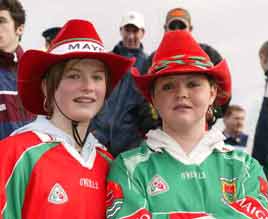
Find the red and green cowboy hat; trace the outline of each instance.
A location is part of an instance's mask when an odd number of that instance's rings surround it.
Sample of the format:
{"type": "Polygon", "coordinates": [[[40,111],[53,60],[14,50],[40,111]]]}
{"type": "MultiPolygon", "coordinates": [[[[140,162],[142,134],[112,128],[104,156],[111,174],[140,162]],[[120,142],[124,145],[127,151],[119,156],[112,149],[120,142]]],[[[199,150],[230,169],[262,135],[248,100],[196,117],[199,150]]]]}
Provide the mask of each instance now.
{"type": "Polygon", "coordinates": [[[226,103],[229,99],[231,95],[231,77],[229,69],[225,60],[214,66],[207,54],[202,49],[194,39],[189,31],[181,30],[173,31],[166,32],[154,56],[152,65],[147,74],[141,75],[135,67],[131,69],[132,74],[138,87],[147,100],[151,101],[150,89],[154,80],[159,77],[168,75],[193,73],[204,74],[208,75],[214,78],[219,87],[218,94],[216,98],[216,104],[220,106],[226,103]]]}
{"type": "Polygon", "coordinates": [[[41,83],[43,78],[47,71],[51,66],[64,60],[76,58],[87,58],[101,60],[107,67],[110,74],[110,81],[109,81],[111,88],[114,88],[117,83],[132,65],[135,59],[128,59],[118,55],[109,52],[105,52],[103,43],[95,29],[92,23],[85,20],[71,20],[66,23],[53,41],[48,51],[30,50],[24,53],[19,63],[18,72],[18,92],[25,108],[35,114],[41,114],[45,115],[47,114],[43,108],[44,95],[41,89],[41,83]]]}

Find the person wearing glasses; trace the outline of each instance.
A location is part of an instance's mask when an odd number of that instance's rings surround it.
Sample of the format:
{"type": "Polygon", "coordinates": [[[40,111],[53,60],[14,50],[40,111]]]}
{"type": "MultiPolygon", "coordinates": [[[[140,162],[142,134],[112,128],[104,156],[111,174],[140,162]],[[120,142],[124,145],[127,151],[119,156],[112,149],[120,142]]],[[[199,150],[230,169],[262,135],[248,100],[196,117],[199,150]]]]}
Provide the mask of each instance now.
{"type": "MultiPolygon", "coordinates": [[[[166,16],[164,27],[165,32],[177,30],[185,30],[191,32],[192,32],[193,28],[193,26],[191,20],[191,16],[189,12],[186,9],[182,8],[174,8],[170,10],[169,10],[166,16]]],[[[222,59],[222,58],[219,52],[209,45],[208,45],[204,43],[199,43],[201,47],[207,54],[210,58],[213,64],[218,64],[222,59]]],[[[148,72],[147,71],[151,66],[153,57],[154,57],[155,52],[153,52],[149,57],[147,62],[148,66],[145,67],[144,72],[148,72]]]]}

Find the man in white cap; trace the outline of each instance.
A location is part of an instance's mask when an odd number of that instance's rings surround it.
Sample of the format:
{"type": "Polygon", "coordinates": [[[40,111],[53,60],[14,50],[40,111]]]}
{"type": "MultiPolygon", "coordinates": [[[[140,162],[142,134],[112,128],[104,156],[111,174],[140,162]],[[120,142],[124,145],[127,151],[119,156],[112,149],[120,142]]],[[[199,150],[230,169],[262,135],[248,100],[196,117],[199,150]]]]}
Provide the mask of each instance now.
{"type": "Polygon", "coordinates": [[[122,39],[122,45],[128,49],[138,49],[142,47],[141,40],[143,39],[145,31],[145,27],[143,15],[142,15],[137,12],[132,11],[123,16],[122,19],[120,26],[120,32],[122,39]]]}
{"type": "MultiPolygon", "coordinates": [[[[138,145],[144,134],[141,126],[142,122],[146,116],[143,111],[142,113],[145,100],[143,96],[138,91],[131,75],[129,71],[122,79],[110,96],[103,110],[95,120],[92,126],[94,130],[95,135],[101,143],[108,146],[109,151],[115,156],[121,152],[138,145]]],[[[147,56],[143,50],[143,46],[141,41],[144,37],[145,31],[144,16],[137,12],[131,11],[122,17],[120,25],[120,33],[122,38],[120,42],[113,48],[112,52],[129,58],[134,57],[136,58],[135,67],[142,71],[147,61],[147,56]]]]}

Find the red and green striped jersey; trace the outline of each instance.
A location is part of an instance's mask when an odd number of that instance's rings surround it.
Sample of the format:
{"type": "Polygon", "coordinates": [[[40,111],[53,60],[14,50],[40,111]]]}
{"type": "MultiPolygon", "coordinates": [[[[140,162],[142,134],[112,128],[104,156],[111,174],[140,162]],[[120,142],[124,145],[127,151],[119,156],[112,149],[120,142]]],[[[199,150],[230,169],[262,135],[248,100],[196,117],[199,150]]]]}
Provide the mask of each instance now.
{"type": "Polygon", "coordinates": [[[261,219],[268,218],[267,206],[268,190],[267,182],[264,174],[262,168],[257,161],[242,151],[228,150],[228,146],[223,145],[222,150],[216,148],[207,154],[206,158],[200,163],[186,163],[172,156],[165,150],[154,151],[145,141],[140,147],[130,151],[122,153],[112,164],[108,179],[107,200],[107,219],[115,219],[119,218],[126,219],[184,219],[203,218],[210,219],[214,218],[221,219],[261,219]]]}
{"type": "Polygon", "coordinates": [[[92,166],[83,164],[71,154],[61,142],[55,142],[51,140],[44,142],[33,132],[26,132],[8,138],[0,142],[0,201],[1,219],[51,219],[56,218],[101,219],[105,218],[106,179],[109,168],[110,155],[106,152],[98,149],[92,166]]]}

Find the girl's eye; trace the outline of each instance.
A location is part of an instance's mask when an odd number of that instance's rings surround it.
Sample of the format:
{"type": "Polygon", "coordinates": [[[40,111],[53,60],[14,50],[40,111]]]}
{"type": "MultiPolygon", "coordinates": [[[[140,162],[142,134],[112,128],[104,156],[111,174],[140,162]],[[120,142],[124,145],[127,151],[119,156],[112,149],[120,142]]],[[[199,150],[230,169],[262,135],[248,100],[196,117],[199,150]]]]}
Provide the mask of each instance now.
{"type": "Polygon", "coordinates": [[[174,85],[171,83],[167,83],[163,85],[162,88],[163,91],[168,91],[174,88],[174,85]]]}
{"type": "Polygon", "coordinates": [[[7,20],[4,18],[0,18],[0,23],[7,23],[7,20]]]}
{"type": "Polygon", "coordinates": [[[71,72],[67,74],[66,77],[70,79],[80,79],[80,74],[79,74],[75,72],[71,72]]]}
{"type": "Polygon", "coordinates": [[[91,77],[96,81],[104,80],[104,75],[102,74],[96,74],[91,77]]]}

